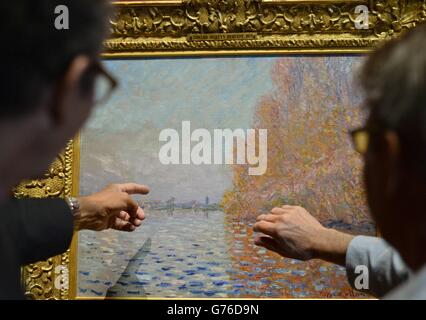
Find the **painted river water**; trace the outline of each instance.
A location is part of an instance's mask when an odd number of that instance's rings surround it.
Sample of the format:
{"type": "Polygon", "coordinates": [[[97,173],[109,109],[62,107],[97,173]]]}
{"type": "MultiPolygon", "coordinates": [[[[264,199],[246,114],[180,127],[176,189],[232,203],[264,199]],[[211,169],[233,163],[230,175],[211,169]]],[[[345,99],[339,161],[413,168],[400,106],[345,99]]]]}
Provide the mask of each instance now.
{"type": "Polygon", "coordinates": [[[253,235],[251,225],[239,222],[227,223],[223,213],[219,211],[209,212],[194,212],[190,210],[177,210],[172,214],[165,211],[147,211],[148,218],[143,226],[131,234],[108,231],[99,233],[89,232],[81,232],[79,240],[78,283],[78,295],[84,297],[223,297],[354,297],[355,293],[347,286],[345,272],[343,268],[317,261],[306,263],[290,259],[285,259],[253,245],[253,235]]]}

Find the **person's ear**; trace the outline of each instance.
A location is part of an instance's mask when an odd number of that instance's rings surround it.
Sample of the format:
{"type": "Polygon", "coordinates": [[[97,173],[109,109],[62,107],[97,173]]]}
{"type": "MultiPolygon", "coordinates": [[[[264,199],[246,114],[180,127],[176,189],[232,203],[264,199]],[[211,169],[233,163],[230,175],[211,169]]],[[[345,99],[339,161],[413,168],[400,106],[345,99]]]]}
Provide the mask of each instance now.
{"type": "Polygon", "coordinates": [[[54,92],[50,111],[51,113],[52,122],[56,125],[60,125],[69,120],[73,112],[79,112],[75,109],[78,107],[78,100],[81,95],[81,85],[82,79],[90,65],[90,58],[85,55],[79,55],[72,60],[62,77],[57,81],[54,92]]]}
{"type": "Polygon", "coordinates": [[[385,152],[385,157],[387,173],[388,178],[386,188],[387,193],[392,196],[397,189],[400,181],[400,167],[401,163],[400,152],[400,140],[397,134],[393,131],[388,131],[384,134],[385,152]]]}

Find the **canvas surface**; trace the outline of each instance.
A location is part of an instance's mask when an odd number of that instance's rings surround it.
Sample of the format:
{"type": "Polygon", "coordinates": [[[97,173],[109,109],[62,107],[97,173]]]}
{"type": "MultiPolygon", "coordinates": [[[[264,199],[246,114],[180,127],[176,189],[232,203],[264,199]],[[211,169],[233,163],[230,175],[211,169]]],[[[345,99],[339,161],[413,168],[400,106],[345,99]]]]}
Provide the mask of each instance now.
{"type": "MultiPolygon", "coordinates": [[[[133,234],[123,234],[113,231],[80,233],[78,248],[77,295],[81,297],[111,296],[116,297],[314,297],[353,297],[357,295],[346,285],[345,269],[319,261],[303,262],[283,258],[254,246],[252,227],[257,215],[284,204],[304,206],[325,225],[355,233],[374,234],[375,230],[367,211],[362,184],[362,160],[352,149],[348,131],[362,124],[361,98],[353,83],[354,74],[363,58],[355,56],[204,58],[107,61],[106,65],[119,80],[121,87],[108,104],[98,108],[81,135],[80,194],[89,194],[97,191],[109,183],[132,181],[149,185],[152,191],[147,197],[136,198],[145,208],[147,218],[142,227],[133,234]],[[194,164],[190,156],[190,164],[162,164],[158,155],[166,142],[159,140],[163,129],[172,129],[180,134],[180,163],[188,151],[183,149],[182,122],[190,122],[191,131],[202,128],[213,135],[214,129],[267,129],[267,169],[263,175],[249,175],[250,164],[194,164]]],[[[218,151],[211,142],[212,163],[218,151]]],[[[236,148],[228,150],[224,147],[221,151],[232,155],[236,148]]]]}

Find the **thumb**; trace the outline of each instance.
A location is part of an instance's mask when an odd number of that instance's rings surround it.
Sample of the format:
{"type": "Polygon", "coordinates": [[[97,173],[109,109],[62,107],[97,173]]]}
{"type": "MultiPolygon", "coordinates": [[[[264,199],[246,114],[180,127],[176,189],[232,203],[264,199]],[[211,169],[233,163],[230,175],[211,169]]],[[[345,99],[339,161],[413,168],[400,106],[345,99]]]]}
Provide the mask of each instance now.
{"type": "Polygon", "coordinates": [[[279,253],[279,247],[277,243],[273,238],[264,236],[257,236],[254,242],[256,246],[264,247],[265,248],[272,251],[279,253]]]}

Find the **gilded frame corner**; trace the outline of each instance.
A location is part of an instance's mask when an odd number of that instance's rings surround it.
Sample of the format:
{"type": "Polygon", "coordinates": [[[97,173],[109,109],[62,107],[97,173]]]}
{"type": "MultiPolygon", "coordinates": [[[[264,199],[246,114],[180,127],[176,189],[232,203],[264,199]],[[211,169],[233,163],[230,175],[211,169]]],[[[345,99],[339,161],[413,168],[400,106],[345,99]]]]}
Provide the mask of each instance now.
{"type": "MultiPolygon", "coordinates": [[[[110,21],[111,35],[105,42],[104,58],[168,57],[179,56],[230,55],[314,54],[355,53],[366,53],[383,41],[394,37],[426,20],[426,0],[310,0],[164,0],[122,1],[114,2],[114,13],[110,21]],[[355,28],[355,8],[361,4],[369,9],[369,28],[365,30],[355,28]]],[[[27,296],[34,299],[76,299],[76,254],[77,246],[75,237],[70,250],[60,256],[27,266],[23,268],[23,280],[27,296]]],[[[78,194],[79,168],[79,137],[68,144],[64,152],[60,154],[42,179],[26,182],[15,189],[15,197],[62,197],[78,194]]]]}

